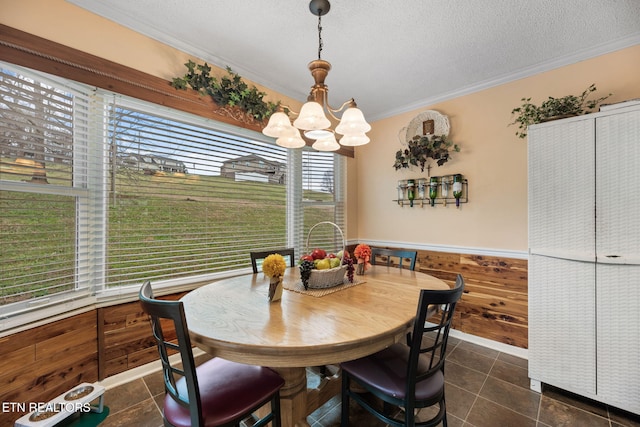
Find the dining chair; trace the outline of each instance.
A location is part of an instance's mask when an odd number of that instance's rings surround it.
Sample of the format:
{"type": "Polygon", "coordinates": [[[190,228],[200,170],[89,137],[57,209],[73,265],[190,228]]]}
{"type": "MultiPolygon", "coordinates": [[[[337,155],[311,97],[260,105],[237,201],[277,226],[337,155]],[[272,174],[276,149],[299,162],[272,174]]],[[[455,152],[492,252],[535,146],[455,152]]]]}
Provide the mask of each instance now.
{"type": "Polygon", "coordinates": [[[373,247],[371,250],[372,252],[370,261],[372,265],[381,265],[391,266],[392,258],[398,258],[398,267],[403,269],[403,263],[404,259],[409,260],[409,264],[408,268],[411,270],[415,270],[415,268],[417,257],[417,251],[399,250],[373,247]],[[386,257],[386,262],[378,262],[377,258],[378,256],[382,257],[386,257]]]}
{"type": "Polygon", "coordinates": [[[263,251],[254,251],[250,252],[251,262],[254,274],[258,273],[258,261],[261,261],[269,255],[276,253],[282,255],[285,259],[288,257],[290,261],[290,266],[293,267],[295,266],[294,248],[284,248],[280,249],[276,249],[263,251]]]}
{"type": "Polygon", "coordinates": [[[270,421],[274,427],[281,426],[280,409],[280,389],[285,381],[275,372],[269,368],[237,363],[218,358],[211,359],[196,367],[182,302],[154,299],[150,281],[145,281],[140,290],[139,297],[144,312],[150,316],[153,336],[156,341],[162,364],[165,389],[163,413],[164,425],[168,427],[188,427],[239,426],[241,421],[251,415],[258,409],[270,402],[270,412],[253,424],[253,426],[266,426],[270,421]],[[179,360],[169,355],[179,353],[179,360]],[[175,329],[175,333],[171,330],[172,325],[175,329]]]}
{"type": "Polygon", "coordinates": [[[342,377],[341,427],[347,427],[349,422],[349,405],[351,399],[382,421],[392,426],[419,427],[435,426],[441,422],[447,427],[444,370],[447,343],[453,314],[464,288],[464,281],[462,276],[458,274],[455,287],[448,290],[421,290],[412,332],[407,335],[407,343],[397,343],[372,355],[355,360],[341,363],[342,377]],[[415,410],[432,406],[439,404],[438,412],[427,421],[417,421],[415,410]],[[372,400],[371,396],[381,400],[381,405],[372,400]]]}

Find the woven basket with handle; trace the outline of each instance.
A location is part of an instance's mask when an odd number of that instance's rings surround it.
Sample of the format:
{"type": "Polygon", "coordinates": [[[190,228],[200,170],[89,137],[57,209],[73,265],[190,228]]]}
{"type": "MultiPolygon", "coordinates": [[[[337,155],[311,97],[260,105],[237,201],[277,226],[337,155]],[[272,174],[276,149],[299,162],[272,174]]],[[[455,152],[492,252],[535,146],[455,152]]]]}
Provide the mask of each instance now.
{"type": "Polygon", "coordinates": [[[308,283],[308,288],[317,289],[321,289],[328,288],[340,285],[344,283],[344,277],[348,267],[342,264],[344,259],[345,247],[345,242],[343,232],[335,223],[328,221],[324,221],[316,224],[310,228],[307,238],[306,248],[309,253],[310,241],[313,230],[318,226],[324,224],[329,224],[335,227],[338,231],[342,240],[343,254],[340,262],[340,266],[334,268],[322,270],[312,269],[308,283]]]}

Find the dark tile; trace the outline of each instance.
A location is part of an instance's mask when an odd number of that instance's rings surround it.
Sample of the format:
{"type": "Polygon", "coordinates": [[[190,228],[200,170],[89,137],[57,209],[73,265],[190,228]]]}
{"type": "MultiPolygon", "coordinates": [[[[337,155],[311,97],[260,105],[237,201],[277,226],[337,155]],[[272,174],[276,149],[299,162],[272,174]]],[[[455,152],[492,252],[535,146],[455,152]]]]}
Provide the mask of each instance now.
{"type": "Polygon", "coordinates": [[[141,379],[137,379],[128,383],[105,391],[104,398],[104,404],[110,408],[110,416],[120,411],[137,404],[150,398],[151,396],[143,380],[141,379]]]}
{"type": "Polygon", "coordinates": [[[594,401],[585,397],[544,384],[543,395],[550,398],[584,410],[603,417],[608,417],[608,411],[606,405],[602,403],[594,401]]]}
{"type": "Polygon", "coordinates": [[[455,338],[449,337],[447,344],[446,353],[446,355],[448,355],[460,344],[461,340],[455,338]]]}
{"type": "Polygon", "coordinates": [[[162,371],[158,371],[143,377],[143,379],[149,391],[152,396],[164,395],[165,391],[163,375],[162,371]]]}
{"type": "MultiPolygon", "coordinates": [[[[321,406],[308,417],[309,422],[314,422],[319,421],[326,417],[330,413],[333,411],[334,413],[337,407],[338,418],[339,420],[341,402],[340,395],[337,395],[332,398],[323,405],[321,406]]],[[[356,405],[352,402],[352,406],[356,405]]]]}
{"type": "Polygon", "coordinates": [[[540,394],[501,380],[496,378],[489,377],[483,386],[480,392],[480,396],[488,400],[495,402],[530,418],[535,419],[537,418],[540,401],[540,394]]]}
{"type": "Polygon", "coordinates": [[[462,343],[454,349],[447,357],[447,363],[451,361],[470,368],[488,374],[494,363],[496,357],[489,357],[482,355],[467,348],[462,343]]]}
{"type": "Polygon", "coordinates": [[[544,423],[556,427],[573,427],[577,426],[584,427],[609,427],[609,423],[608,419],[594,414],[562,402],[543,395],[541,400],[539,420],[544,423]]]}
{"type": "MultiPolygon", "coordinates": [[[[499,352],[482,346],[451,338],[447,350],[448,354],[445,372],[448,421],[449,427],[503,427],[513,425],[520,427],[575,427],[607,426],[614,427],[640,427],[640,417],[547,385],[541,395],[530,390],[526,359],[499,352]]],[[[109,415],[101,427],[127,426],[158,427],[162,425],[161,409],[164,397],[164,388],[161,372],[156,372],[105,392],[105,403],[110,409],[109,415]]],[[[340,397],[336,396],[309,416],[307,420],[312,427],[338,427],[340,423],[340,397]]],[[[350,422],[352,426],[385,427],[385,425],[352,401],[350,407],[350,422]]],[[[308,368],[308,386],[314,387],[321,383],[317,368],[308,368]]],[[[437,409],[423,408],[418,413],[418,419],[429,419],[437,409]]],[[[205,355],[198,357],[197,364],[211,357],[205,355]]]]}
{"type": "Polygon", "coordinates": [[[163,393],[164,394],[154,396],[153,398],[161,413],[162,413],[164,405],[165,394],[163,393]]]}
{"type": "Polygon", "coordinates": [[[448,414],[447,417],[447,422],[448,427],[462,427],[465,425],[464,421],[452,415],[448,414]]]}
{"type": "Polygon", "coordinates": [[[473,351],[473,352],[492,359],[496,359],[500,352],[494,349],[480,345],[465,341],[461,341],[457,347],[461,349],[473,351]]]}
{"type": "Polygon", "coordinates": [[[445,365],[445,381],[457,386],[470,392],[476,394],[479,392],[488,375],[454,362],[452,360],[448,360],[445,365]]]}
{"type": "Polygon", "coordinates": [[[508,354],[504,353],[500,353],[497,359],[501,361],[515,365],[528,370],[528,360],[523,358],[508,354]]]}
{"type": "Polygon", "coordinates": [[[162,417],[153,399],[150,398],[142,402],[136,404],[116,413],[110,413],[103,423],[100,424],[100,427],[122,427],[126,426],[147,427],[163,427],[163,422],[162,417]]]}
{"type": "Polygon", "coordinates": [[[508,363],[498,359],[495,362],[489,374],[489,376],[497,378],[508,382],[528,390],[530,382],[528,375],[528,370],[513,364],[508,363]]]}
{"type": "Polygon", "coordinates": [[[447,409],[447,413],[460,419],[465,420],[473,404],[477,397],[477,395],[454,385],[445,382],[445,394],[447,409]]]}
{"type": "Polygon", "coordinates": [[[459,339],[454,337],[449,336],[447,346],[448,349],[452,349],[460,343],[463,341],[459,339]]]}
{"type": "MultiPolygon", "coordinates": [[[[364,409],[358,404],[352,400],[350,400],[349,411],[349,425],[354,427],[358,426],[377,427],[386,427],[386,424],[381,421],[364,409]]],[[[340,427],[341,407],[339,406],[334,408],[317,421],[312,424],[312,427],[340,427]]],[[[370,396],[369,399],[373,399],[370,396]]],[[[373,405],[377,407],[379,405],[373,405]]]]}
{"type": "MultiPolygon", "coordinates": [[[[416,414],[416,422],[426,422],[437,416],[440,408],[438,404],[437,404],[430,407],[424,408],[419,409],[416,414]]],[[[447,422],[448,420],[453,417],[449,415],[447,418],[447,422]]]]}
{"type": "Polygon", "coordinates": [[[536,427],[536,420],[525,416],[512,410],[483,398],[478,397],[465,421],[476,427],[536,427]]]}

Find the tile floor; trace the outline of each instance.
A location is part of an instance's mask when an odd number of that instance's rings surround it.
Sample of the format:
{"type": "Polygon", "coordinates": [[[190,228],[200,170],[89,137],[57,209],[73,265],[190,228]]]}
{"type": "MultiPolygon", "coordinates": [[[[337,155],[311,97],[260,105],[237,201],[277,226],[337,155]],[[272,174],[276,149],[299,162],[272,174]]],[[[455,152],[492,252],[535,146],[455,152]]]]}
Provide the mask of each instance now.
{"type": "MultiPolygon", "coordinates": [[[[602,404],[592,402],[546,387],[541,395],[529,389],[526,360],[472,343],[451,338],[449,344],[449,354],[446,364],[446,386],[448,425],[452,427],[509,427],[557,427],[619,427],[623,426],[640,427],[640,417],[614,409],[602,404]]],[[[162,427],[161,407],[163,395],[162,377],[158,372],[105,391],[105,403],[110,409],[110,414],[100,427],[126,426],[141,427],[162,427]]],[[[309,424],[313,427],[339,427],[340,409],[339,397],[336,397],[308,417],[309,424]]],[[[372,418],[352,403],[351,425],[357,427],[384,427],[382,423],[372,418]]]]}

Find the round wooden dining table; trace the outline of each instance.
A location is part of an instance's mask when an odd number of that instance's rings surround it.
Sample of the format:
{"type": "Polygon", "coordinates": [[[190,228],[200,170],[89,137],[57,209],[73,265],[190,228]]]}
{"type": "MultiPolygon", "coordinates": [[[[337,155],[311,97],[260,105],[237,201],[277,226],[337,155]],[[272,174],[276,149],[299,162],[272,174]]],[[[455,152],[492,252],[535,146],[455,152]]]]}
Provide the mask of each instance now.
{"type": "Polygon", "coordinates": [[[282,427],[309,426],[305,418],[340,391],[339,373],[324,379],[317,388],[307,390],[306,367],[331,365],[372,354],[404,338],[415,317],[420,289],[449,289],[448,285],[441,280],[423,273],[395,267],[373,266],[363,275],[355,277],[355,284],[348,284],[324,290],[307,292],[301,287],[298,268],[288,268],[285,273],[282,299],[273,303],[268,300],[269,279],[262,273],[232,277],[211,283],[196,289],[182,297],[189,331],[194,344],[211,355],[242,363],[267,366],[279,372],[285,381],[281,394],[282,427]]]}

